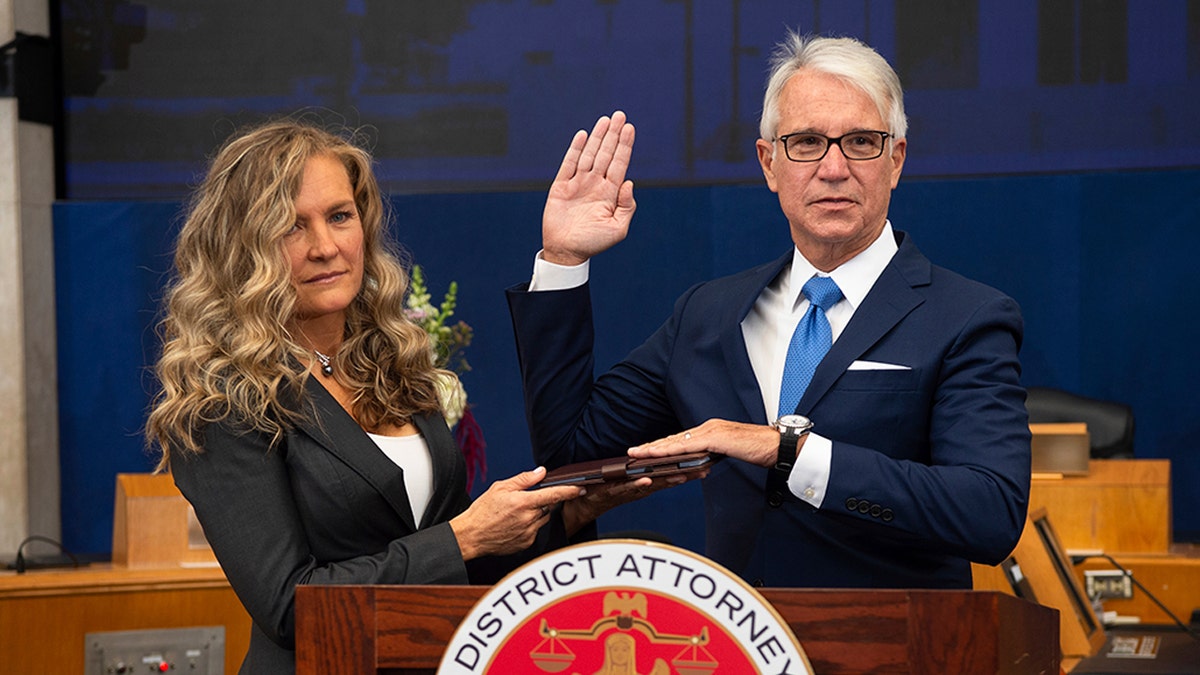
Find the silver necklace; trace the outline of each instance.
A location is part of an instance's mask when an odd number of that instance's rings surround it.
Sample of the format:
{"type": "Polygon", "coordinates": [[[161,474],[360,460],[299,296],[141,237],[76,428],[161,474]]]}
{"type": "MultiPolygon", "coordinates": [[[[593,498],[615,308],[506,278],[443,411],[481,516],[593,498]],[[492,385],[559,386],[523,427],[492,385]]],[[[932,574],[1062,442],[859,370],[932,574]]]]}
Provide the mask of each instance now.
{"type": "Polygon", "coordinates": [[[322,366],[322,371],[325,376],[332,376],[333,372],[333,368],[331,362],[331,358],[314,349],[314,352],[318,360],[322,366]]]}

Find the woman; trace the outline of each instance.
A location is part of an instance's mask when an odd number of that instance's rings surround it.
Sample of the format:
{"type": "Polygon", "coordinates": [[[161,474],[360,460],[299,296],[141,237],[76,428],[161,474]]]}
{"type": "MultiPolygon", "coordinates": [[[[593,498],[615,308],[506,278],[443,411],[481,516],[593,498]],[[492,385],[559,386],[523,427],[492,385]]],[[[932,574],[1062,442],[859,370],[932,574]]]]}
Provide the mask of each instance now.
{"type": "Polygon", "coordinates": [[[599,489],[583,501],[579,487],[560,487],[529,491],[544,475],[542,467],[496,483],[472,504],[465,489],[465,464],[442,417],[437,387],[453,374],[435,368],[428,336],[403,315],[407,274],[383,242],[384,208],[368,154],[341,137],[296,121],[279,121],[240,134],[221,148],[193,199],[177,243],[175,278],[167,293],[163,351],[155,369],[162,388],[149,415],[147,436],[163,450],[159,469],[168,470],[193,507],[232,586],[255,623],[242,673],[294,673],[294,587],[298,584],[438,584],[489,583],[526,558],[559,543],[609,505],[647,492],[648,480],[623,494],[599,489]]]}

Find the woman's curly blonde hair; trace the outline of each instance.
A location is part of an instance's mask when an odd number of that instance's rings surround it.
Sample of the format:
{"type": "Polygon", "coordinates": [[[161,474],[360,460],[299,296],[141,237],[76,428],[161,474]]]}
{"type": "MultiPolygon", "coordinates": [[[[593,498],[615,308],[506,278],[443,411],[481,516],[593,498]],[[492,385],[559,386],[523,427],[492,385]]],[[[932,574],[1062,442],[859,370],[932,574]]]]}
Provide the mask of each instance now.
{"type": "Polygon", "coordinates": [[[155,370],[161,389],[152,404],[147,424],[147,442],[162,449],[158,470],[167,470],[172,454],[202,452],[199,433],[206,424],[225,423],[268,435],[274,444],[304,413],[310,404],[302,392],[315,354],[298,343],[287,328],[296,310],[297,297],[281,241],[297,219],[294,206],[307,160],[321,155],[336,158],[348,171],[363,229],[363,287],[347,309],[344,341],[336,357],[337,380],[351,390],[353,416],[368,431],[386,423],[403,425],[415,414],[439,412],[438,381],[453,374],[435,367],[429,336],[403,314],[409,275],[384,239],[385,211],[369,153],[357,145],[352,133],[328,131],[298,118],[269,122],[233,136],[217,153],[200,188],[194,194],[176,244],[174,276],[164,297],[165,316],[158,326],[163,348],[155,370]]]}

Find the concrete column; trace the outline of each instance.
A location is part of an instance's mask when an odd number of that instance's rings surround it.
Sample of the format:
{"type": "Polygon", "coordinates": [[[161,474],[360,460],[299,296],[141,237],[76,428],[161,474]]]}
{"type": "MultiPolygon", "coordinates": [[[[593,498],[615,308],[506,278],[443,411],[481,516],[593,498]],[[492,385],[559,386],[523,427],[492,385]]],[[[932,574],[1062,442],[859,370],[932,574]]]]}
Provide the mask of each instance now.
{"type": "MultiPolygon", "coordinates": [[[[19,120],[17,98],[0,98],[0,557],[10,559],[23,539],[33,534],[60,540],[59,474],[55,305],[52,228],[52,204],[54,199],[53,130],[49,125],[19,120]]],[[[49,36],[49,3],[45,0],[0,0],[0,42],[9,42],[17,31],[30,35],[49,36]]]]}

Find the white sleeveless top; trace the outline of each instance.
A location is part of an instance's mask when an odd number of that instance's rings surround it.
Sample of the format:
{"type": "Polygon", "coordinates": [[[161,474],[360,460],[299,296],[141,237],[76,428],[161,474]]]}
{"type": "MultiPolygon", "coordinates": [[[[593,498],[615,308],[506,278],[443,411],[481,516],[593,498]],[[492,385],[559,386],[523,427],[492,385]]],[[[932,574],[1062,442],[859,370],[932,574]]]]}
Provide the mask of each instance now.
{"type": "Polygon", "coordinates": [[[402,436],[384,436],[373,434],[368,434],[385,455],[402,469],[405,487],[415,523],[420,526],[422,518],[432,496],[433,488],[432,461],[428,446],[421,434],[402,436]]]}

